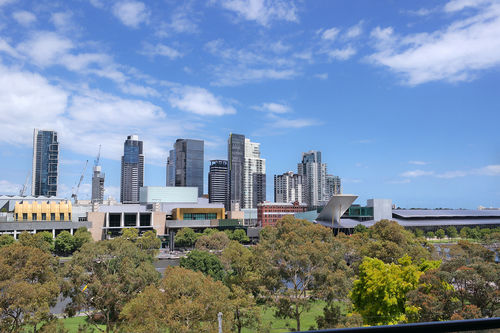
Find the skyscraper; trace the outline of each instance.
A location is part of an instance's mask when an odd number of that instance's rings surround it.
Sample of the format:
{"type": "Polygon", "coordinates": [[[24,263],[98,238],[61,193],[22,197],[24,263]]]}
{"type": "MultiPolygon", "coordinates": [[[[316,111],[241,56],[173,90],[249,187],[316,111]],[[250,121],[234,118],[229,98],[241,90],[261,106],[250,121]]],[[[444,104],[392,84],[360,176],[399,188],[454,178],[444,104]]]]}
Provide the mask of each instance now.
{"type": "Polygon", "coordinates": [[[341,178],[337,176],[331,175],[326,175],[326,193],[328,198],[330,198],[334,195],[342,193],[341,178]]]}
{"type": "Polygon", "coordinates": [[[121,171],[121,184],[120,201],[123,203],[139,203],[139,189],[143,186],[144,180],[144,165],[143,142],[139,140],[137,135],[129,135],[124,143],[124,155],[122,156],[121,171]]]}
{"type": "Polygon", "coordinates": [[[208,185],[209,203],[222,203],[227,206],[228,204],[228,162],[225,160],[210,160],[210,170],[208,176],[208,185]]]}
{"type": "Polygon", "coordinates": [[[59,148],[57,132],[54,131],[34,129],[33,140],[33,151],[32,174],[32,195],[36,196],[40,195],[47,196],[57,196],[59,148]]]}
{"type": "Polygon", "coordinates": [[[243,187],[242,208],[257,208],[258,203],[265,201],[266,197],[266,172],[265,159],[260,158],[260,143],[251,142],[249,139],[245,139],[244,161],[243,176],[243,187]]]}
{"type": "Polygon", "coordinates": [[[175,149],[171,149],[169,153],[169,157],[167,158],[166,171],[166,186],[175,186],[175,165],[176,161],[175,156],[175,149]]]}
{"type": "Polygon", "coordinates": [[[92,186],[92,194],[91,201],[97,203],[103,203],[104,195],[104,185],[105,175],[101,170],[101,166],[97,165],[95,165],[93,169],[92,186]]]}
{"type": "Polygon", "coordinates": [[[174,145],[175,153],[175,186],[194,187],[198,187],[198,198],[203,195],[204,184],[203,180],[204,174],[204,140],[182,139],[177,139],[174,145]]]}
{"type": "Polygon", "coordinates": [[[243,193],[242,189],[243,185],[243,173],[245,153],[245,136],[243,135],[231,133],[228,140],[228,158],[229,178],[228,176],[229,184],[229,194],[227,210],[231,210],[232,203],[238,203],[242,208],[242,203],[243,193]]]}
{"type": "Polygon", "coordinates": [[[302,162],[298,164],[298,174],[302,176],[303,186],[303,201],[310,207],[318,206],[329,199],[329,198],[326,192],[326,164],[321,162],[321,152],[317,151],[310,151],[306,153],[302,153],[302,162]]]}
{"type": "Polygon", "coordinates": [[[281,175],[274,175],[274,201],[278,203],[291,203],[296,202],[303,203],[303,191],[302,176],[298,174],[294,174],[291,170],[281,175]]]}

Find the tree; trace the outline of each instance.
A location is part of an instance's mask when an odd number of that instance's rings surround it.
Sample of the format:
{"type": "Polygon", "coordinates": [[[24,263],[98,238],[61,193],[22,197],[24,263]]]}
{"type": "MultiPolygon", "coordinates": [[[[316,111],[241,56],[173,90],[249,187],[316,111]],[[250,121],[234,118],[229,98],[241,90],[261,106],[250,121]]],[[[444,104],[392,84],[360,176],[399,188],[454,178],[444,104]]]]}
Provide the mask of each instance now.
{"type": "Polygon", "coordinates": [[[364,323],[370,325],[374,325],[395,324],[405,320],[405,310],[406,294],[410,291],[416,289],[420,275],[423,274],[416,265],[412,264],[410,256],[405,256],[399,260],[399,264],[392,263],[388,264],[378,259],[366,257],[363,262],[359,267],[359,274],[358,278],[354,283],[351,293],[351,299],[354,306],[354,310],[363,316],[364,323]]]}
{"type": "Polygon", "coordinates": [[[435,234],[438,239],[443,239],[445,236],[445,231],[442,229],[438,229],[435,234]]]}
{"type": "Polygon", "coordinates": [[[161,247],[161,241],[157,236],[155,231],[154,231],[148,230],[150,231],[147,231],[137,240],[136,245],[141,249],[145,251],[154,257],[158,254],[158,252],[161,247]]]}
{"type": "Polygon", "coordinates": [[[221,262],[217,256],[213,254],[203,251],[196,250],[192,250],[187,256],[180,259],[180,267],[193,270],[201,272],[211,277],[215,280],[221,281],[224,276],[224,269],[221,262]]]}
{"type": "Polygon", "coordinates": [[[221,251],[229,244],[230,240],[225,232],[216,232],[209,235],[204,235],[197,239],[195,245],[196,249],[201,250],[206,250],[221,251]]]}
{"type": "Polygon", "coordinates": [[[471,229],[468,227],[463,227],[460,231],[459,233],[461,238],[465,239],[469,237],[469,234],[471,229]]]}
{"type": "Polygon", "coordinates": [[[229,238],[230,240],[234,240],[239,242],[242,243],[248,243],[250,240],[246,233],[244,229],[237,229],[233,231],[229,230],[225,230],[225,232],[229,238]]]}
{"type": "Polygon", "coordinates": [[[277,308],[275,316],[283,318],[291,318],[295,320],[297,330],[301,330],[301,316],[304,311],[310,308],[311,302],[315,299],[321,299],[328,300],[331,295],[336,295],[340,300],[346,293],[345,284],[348,268],[344,260],[344,252],[342,248],[342,243],[334,238],[331,229],[303,220],[298,220],[290,216],[286,217],[277,222],[276,227],[265,227],[260,234],[260,242],[255,248],[255,255],[258,260],[259,273],[262,278],[262,283],[265,287],[268,301],[277,308]]]}
{"type": "Polygon", "coordinates": [[[238,241],[231,241],[231,243],[226,247],[222,253],[221,260],[224,266],[226,273],[223,281],[230,291],[230,299],[233,305],[234,319],[234,328],[240,333],[243,327],[249,328],[258,329],[260,324],[260,309],[257,307],[254,295],[258,290],[259,276],[255,269],[255,258],[250,250],[243,246],[238,241]]]}
{"type": "Polygon", "coordinates": [[[33,234],[26,232],[22,232],[19,236],[19,241],[21,245],[33,247],[41,249],[42,251],[49,252],[53,249],[53,240],[51,235],[49,240],[46,236],[46,234],[42,233],[33,234]]]}
{"type": "Polygon", "coordinates": [[[67,231],[63,231],[57,235],[55,240],[54,249],[55,247],[55,252],[60,255],[66,256],[72,253],[74,248],[75,248],[75,240],[73,236],[67,231]]]}
{"type": "Polygon", "coordinates": [[[139,236],[138,231],[136,228],[126,228],[124,229],[123,229],[121,237],[124,239],[134,242],[138,239],[139,236]]]}
{"type": "Polygon", "coordinates": [[[0,235],[0,248],[4,246],[7,246],[13,244],[15,241],[14,237],[11,235],[7,234],[4,234],[0,235]]]}
{"type": "Polygon", "coordinates": [[[86,227],[79,227],[74,234],[74,246],[73,251],[76,251],[80,249],[83,245],[83,244],[88,243],[93,241],[91,233],[88,231],[86,227]]]}
{"type": "Polygon", "coordinates": [[[430,251],[424,247],[418,239],[411,232],[406,230],[400,225],[397,222],[388,220],[382,220],[371,226],[369,232],[370,240],[363,243],[361,253],[363,257],[366,256],[380,259],[386,263],[397,263],[400,258],[407,254],[416,260],[425,259],[430,259],[430,251]]]}
{"type": "Polygon", "coordinates": [[[31,325],[36,333],[39,323],[51,319],[50,306],[54,306],[60,291],[57,272],[58,262],[51,254],[36,247],[25,246],[19,243],[0,248],[0,332],[20,332],[23,325],[31,325]]]}
{"type": "Polygon", "coordinates": [[[366,226],[362,224],[357,224],[354,229],[354,233],[361,233],[368,232],[369,229],[366,226]]]}
{"type": "Polygon", "coordinates": [[[453,226],[448,226],[446,229],[446,235],[450,238],[456,238],[458,235],[458,233],[455,227],[453,226]]]}
{"type": "Polygon", "coordinates": [[[414,231],[415,236],[418,237],[424,237],[424,231],[422,229],[416,228],[414,231]]]}
{"type": "Polygon", "coordinates": [[[199,234],[195,233],[193,229],[189,228],[182,228],[182,229],[178,231],[175,235],[174,241],[176,246],[181,247],[192,247],[195,243],[197,239],[199,236],[199,234]]]}
{"type": "Polygon", "coordinates": [[[178,267],[167,267],[164,278],[160,282],[159,288],[153,285],[149,286],[126,305],[121,315],[123,319],[126,330],[139,333],[163,332],[167,331],[172,333],[189,332],[216,332],[218,323],[216,318],[219,312],[223,312],[223,332],[230,332],[232,324],[231,309],[232,304],[229,299],[229,290],[219,281],[215,281],[201,273],[178,267]]]}
{"type": "Polygon", "coordinates": [[[426,237],[429,238],[435,238],[435,233],[431,231],[430,231],[426,233],[426,237]]]}
{"type": "Polygon", "coordinates": [[[89,316],[95,310],[103,315],[107,331],[113,330],[119,320],[120,313],[124,305],[131,299],[143,291],[146,286],[157,282],[160,276],[153,264],[153,258],[146,252],[141,250],[133,243],[121,238],[117,238],[112,240],[108,240],[84,244],[80,250],[74,254],[71,260],[66,265],[64,271],[65,282],[64,287],[64,295],[71,298],[71,302],[66,306],[66,311],[69,315],[73,315],[78,311],[87,311],[89,316]]]}

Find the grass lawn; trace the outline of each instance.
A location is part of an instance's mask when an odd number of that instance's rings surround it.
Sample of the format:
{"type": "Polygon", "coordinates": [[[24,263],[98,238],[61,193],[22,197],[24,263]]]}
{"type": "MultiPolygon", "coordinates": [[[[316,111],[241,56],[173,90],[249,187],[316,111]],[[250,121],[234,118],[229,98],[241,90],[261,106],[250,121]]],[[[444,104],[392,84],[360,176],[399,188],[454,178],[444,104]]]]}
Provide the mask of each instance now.
{"type": "MultiPolygon", "coordinates": [[[[262,318],[264,325],[268,324],[271,328],[271,332],[289,332],[296,327],[295,320],[289,319],[278,319],[273,316],[274,310],[268,307],[262,307],[262,318]]],[[[324,302],[318,301],[313,304],[310,310],[302,314],[301,319],[301,330],[307,330],[311,327],[317,328],[316,323],[316,317],[322,314],[324,302]]],[[[75,317],[62,319],[65,327],[70,333],[74,333],[78,332],[78,325],[86,323],[86,317],[75,317]]],[[[255,332],[255,331],[243,328],[242,332],[246,333],[255,332]]],[[[99,327],[105,330],[105,325],[99,327]]],[[[100,331],[94,328],[94,332],[98,332],[100,331]]]]}
{"type": "MultiPolygon", "coordinates": [[[[69,330],[70,333],[78,332],[78,326],[82,324],[86,324],[86,316],[81,316],[79,317],[74,317],[62,319],[65,328],[69,330]]],[[[105,330],[105,325],[100,325],[98,326],[104,330],[105,330]]],[[[97,332],[101,332],[99,330],[94,328],[93,331],[97,333],[97,332]]],[[[95,326],[90,326],[91,329],[95,326]]]]}
{"type": "Polygon", "coordinates": [[[442,239],[433,238],[435,239],[429,239],[428,237],[427,241],[430,243],[438,244],[441,243],[458,243],[458,241],[462,240],[466,240],[472,243],[480,243],[480,240],[474,239],[453,238],[448,238],[446,237],[442,239]]]}
{"type": "MultiPolygon", "coordinates": [[[[267,307],[262,307],[262,319],[264,326],[270,325],[271,329],[271,332],[289,332],[296,327],[296,322],[292,319],[278,319],[274,317],[274,309],[267,307]]],[[[316,317],[323,313],[323,307],[325,303],[321,301],[316,301],[312,306],[309,311],[303,313],[301,317],[301,330],[307,330],[311,327],[317,328],[316,321],[316,317]]],[[[255,331],[243,328],[242,332],[246,333],[255,331]]]]}

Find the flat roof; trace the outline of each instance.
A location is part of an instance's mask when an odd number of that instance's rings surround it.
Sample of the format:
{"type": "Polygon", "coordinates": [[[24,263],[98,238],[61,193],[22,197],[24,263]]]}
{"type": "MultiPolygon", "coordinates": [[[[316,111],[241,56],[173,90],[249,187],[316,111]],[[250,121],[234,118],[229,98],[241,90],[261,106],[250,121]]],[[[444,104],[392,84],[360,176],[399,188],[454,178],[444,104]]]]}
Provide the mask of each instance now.
{"type": "Polygon", "coordinates": [[[446,218],[451,218],[482,217],[496,217],[500,218],[500,210],[497,211],[493,210],[480,210],[458,209],[396,209],[392,211],[393,215],[402,218],[427,218],[431,217],[446,218]]]}

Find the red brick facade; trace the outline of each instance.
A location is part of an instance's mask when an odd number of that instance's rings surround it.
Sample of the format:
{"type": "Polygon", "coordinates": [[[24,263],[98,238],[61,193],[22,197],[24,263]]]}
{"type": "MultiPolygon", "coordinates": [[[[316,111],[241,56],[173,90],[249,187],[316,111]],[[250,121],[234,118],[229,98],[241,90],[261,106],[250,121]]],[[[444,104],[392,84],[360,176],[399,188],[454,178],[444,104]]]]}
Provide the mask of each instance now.
{"type": "Polygon", "coordinates": [[[287,215],[293,215],[294,213],[298,213],[307,211],[307,205],[296,202],[288,204],[284,203],[277,203],[266,202],[258,204],[257,208],[258,220],[258,224],[263,227],[268,226],[272,226],[276,225],[276,222],[282,218],[287,215]]]}

